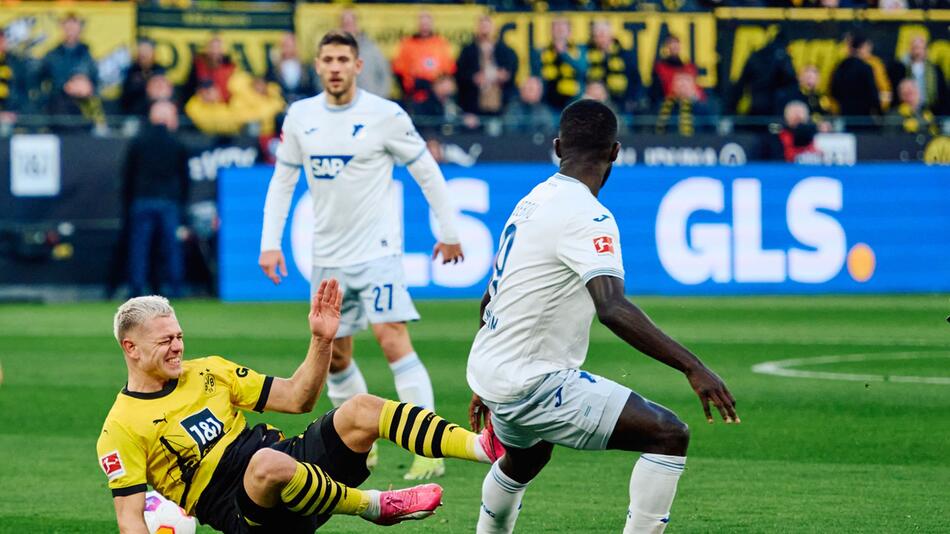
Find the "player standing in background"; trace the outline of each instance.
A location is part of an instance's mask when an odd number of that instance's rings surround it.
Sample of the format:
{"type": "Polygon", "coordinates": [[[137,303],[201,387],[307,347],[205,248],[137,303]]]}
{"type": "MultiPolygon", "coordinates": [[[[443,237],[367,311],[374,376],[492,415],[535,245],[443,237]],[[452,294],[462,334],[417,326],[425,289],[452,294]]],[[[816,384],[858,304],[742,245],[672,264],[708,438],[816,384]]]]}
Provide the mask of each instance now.
{"type": "Polygon", "coordinates": [[[561,171],[539,185],[518,203],[503,231],[492,277],[482,302],[482,324],[470,352],[467,377],[474,394],[470,410],[471,425],[477,430],[490,409],[492,428],[508,453],[492,467],[482,486],[482,503],[477,528],[478,533],[509,533],[514,527],[526,487],[549,460],[554,444],[589,450],[615,449],[642,452],[630,479],[630,501],[624,533],[659,533],[665,529],[678,480],[684,468],[689,437],[688,427],[671,412],[617,383],[579,369],[586,359],[593,315],[630,346],[684,373],[700,398],[708,421],[712,422],[709,404],[716,405],[726,423],[739,422],[734,399],[721,379],[688,350],[666,335],[638,308],[624,297],[624,276],[618,228],[613,215],[597,200],[619,151],[616,116],[605,105],[584,99],[565,108],[554,145],[561,171]]]}
{"type": "MultiPolygon", "coordinates": [[[[444,176],[405,111],[397,104],[356,88],[356,78],[363,67],[356,40],[347,32],[331,31],[320,40],[315,65],[325,91],[317,96],[295,102],[286,112],[275,169],[266,198],[259,265],[275,284],[287,275],[285,258],[281,250],[283,230],[301,164],[305,171],[313,201],[314,223],[311,293],[322,278],[339,278],[343,291],[343,315],[328,378],[328,395],[335,406],[367,390],[366,382],[353,358],[353,334],[365,329],[368,322],[390,366],[400,400],[434,410],[434,395],[429,375],[413,348],[405,322],[419,319],[405,284],[402,263],[402,225],[396,207],[396,188],[392,176],[394,161],[406,165],[421,188],[438,221],[440,237],[433,250],[433,258],[441,255],[443,263],[461,261],[463,256],[455,223],[456,211],[449,198],[444,176]]],[[[442,460],[416,456],[405,479],[425,479],[445,473],[442,460]]],[[[375,447],[368,460],[371,467],[378,461],[375,447]]]]}

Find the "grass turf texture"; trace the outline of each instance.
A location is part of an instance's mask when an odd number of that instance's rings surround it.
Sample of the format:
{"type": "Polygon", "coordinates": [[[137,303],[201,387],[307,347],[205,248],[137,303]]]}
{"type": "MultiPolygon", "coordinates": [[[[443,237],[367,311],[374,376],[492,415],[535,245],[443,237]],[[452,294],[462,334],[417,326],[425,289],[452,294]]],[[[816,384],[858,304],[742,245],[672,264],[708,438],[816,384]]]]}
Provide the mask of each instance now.
{"type": "MultiPolygon", "coordinates": [[[[918,360],[806,365],[801,369],[889,375],[950,376],[950,328],[944,321],[950,300],[945,296],[870,297],[643,298],[638,301],[665,330],[687,344],[726,380],[737,399],[742,426],[708,425],[686,380],[678,373],[631,350],[600,326],[595,326],[586,369],[615,379],[676,411],[693,429],[687,472],[681,480],[668,532],[950,532],[950,386],[885,382],[871,383],[774,377],[752,373],[751,365],[768,360],[857,353],[928,352],[918,360]]],[[[116,527],[106,481],[97,464],[94,444],[104,417],[126,376],[121,356],[110,334],[114,303],[58,305],[0,305],[0,353],[6,379],[0,390],[0,532],[114,532],[116,527]]],[[[633,453],[556,450],[549,465],[528,490],[519,522],[519,532],[619,532],[623,525],[633,453]]],[[[308,340],[305,304],[226,304],[184,301],[176,307],[185,332],[186,358],[217,353],[266,373],[288,376],[304,355],[308,340]]],[[[463,373],[477,318],[476,302],[420,302],[423,321],[411,326],[414,341],[435,383],[438,413],[464,423],[470,394],[463,373]]],[[[396,526],[400,532],[473,532],[485,466],[448,460],[443,509],[427,521],[396,526]]],[[[375,343],[365,334],[358,338],[356,354],[373,393],[395,399],[392,377],[375,343]]],[[[381,464],[364,487],[400,487],[410,455],[387,442],[381,446],[381,464]]],[[[252,413],[250,422],[268,421],[291,433],[302,431],[311,417],[252,413]]],[[[324,528],[329,532],[364,532],[376,529],[357,518],[337,517],[324,528]]],[[[327,399],[321,399],[314,415],[330,409],[327,399]]]]}

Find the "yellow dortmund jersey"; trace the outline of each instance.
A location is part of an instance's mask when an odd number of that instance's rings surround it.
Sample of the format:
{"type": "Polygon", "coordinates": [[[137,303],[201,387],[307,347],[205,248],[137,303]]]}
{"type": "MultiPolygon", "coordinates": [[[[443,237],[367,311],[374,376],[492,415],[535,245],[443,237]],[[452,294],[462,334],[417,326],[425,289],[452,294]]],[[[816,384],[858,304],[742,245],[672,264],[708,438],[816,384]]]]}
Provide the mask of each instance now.
{"type": "Polygon", "coordinates": [[[198,498],[209,482],[225,450],[247,425],[241,409],[262,411],[267,400],[273,378],[258,373],[217,356],[183,361],[180,378],[168,382],[161,391],[150,393],[129,392],[123,387],[106,419],[97,444],[100,466],[106,474],[113,496],[123,496],[145,491],[148,484],[192,514],[198,498]]]}

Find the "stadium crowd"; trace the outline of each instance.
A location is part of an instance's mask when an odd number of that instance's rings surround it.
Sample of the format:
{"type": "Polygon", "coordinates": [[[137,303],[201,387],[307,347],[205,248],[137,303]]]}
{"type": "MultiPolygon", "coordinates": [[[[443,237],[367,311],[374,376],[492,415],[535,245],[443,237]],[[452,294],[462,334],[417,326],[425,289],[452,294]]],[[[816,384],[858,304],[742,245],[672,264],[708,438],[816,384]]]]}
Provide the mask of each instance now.
{"type": "MultiPolygon", "coordinates": [[[[942,128],[938,117],[948,115],[947,73],[928,59],[928,41],[923,35],[915,37],[906,56],[890,63],[874,54],[874,42],[856,31],[842,36],[842,48],[848,51],[825,81],[814,65],[793,66],[786,37],[779,33],[768,44],[751,55],[738,81],[705,88],[698,83],[699,69],[685,57],[679,37],[671,32],[662,41],[649,85],[643,82],[635,53],[622,45],[605,19],[592,22],[589,42],[580,41],[568,17],[553,18],[550,43],[531,52],[529,73],[519,73],[519,57],[500,39],[491,16],[478,18],[471,39],[456,56],[429,13],[420,13],[416,32],[400,41],[390,62],[360,26],[354,11],[344,10],[338,25],[358,38],[365,67],[357,83],[367,91],[401,101],[423,130],[477,131],[489,134],[554,131],[556,114],[577,98],[591,98],[609,105],[622,119],[627,131],[671,133],[683,136],[723,130],[723,118],[736,117],[762,126],[774,118],[779,152],[807,150],[815,131],[874,129],[878,131],[934,135],[942,128]]],[[[275,135],[287,104],[321,90],[310,58],[300,56],[296,35],[287,32],[273,50],[264,75],[244,71],[229,55],[221,35],[212,34],[194,59],[186,82],[175,87],[156,58],[154,43],[140,39],[122,85],[121,99],[114,103],[99,98],[97,66],[82,38],[82,21],[73,14],[62,19],[63,41],[38,61],[22,57],[7,49],[5,36],[0,31],[0,121],[9,130],[17,121],[18,114],[55,114],[57,128],[107,130],[107,114],[145,118],[153,102],[172,101],[187,115],[186,124],[210,136],[250,135],[268,137],[275,135]]]]}

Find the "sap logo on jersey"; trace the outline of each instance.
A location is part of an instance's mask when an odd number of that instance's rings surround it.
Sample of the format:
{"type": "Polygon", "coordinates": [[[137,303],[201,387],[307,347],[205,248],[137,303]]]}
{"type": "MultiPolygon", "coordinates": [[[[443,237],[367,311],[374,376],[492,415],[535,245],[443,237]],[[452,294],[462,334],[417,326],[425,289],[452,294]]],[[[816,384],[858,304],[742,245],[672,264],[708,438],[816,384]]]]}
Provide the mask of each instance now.
{"type": "Polygon", "coordinates": [[[310,156],[310,163],[312,174],[314,179],[334,179],[343,169],[346,165],[353,157],[352,155],[329,155],[325,156],[310,156]]]}
{"type": "MultiPolygon", "coordinates": [[[[725,185],[721,180],[707,177],[691,177],[676,184],[666,193],[659,207],[656,224],[656,240],[659,259],[668,274],[682,284],[699,284],[711,280],[716,283],[781,283],[789,280],[800,283],[815,284],[829,281],[841,271],[846,259],[846,232],[833,214],[843,208],[842,182],[828,177],[809,177],[796,183],[784,201],[784,214],[767,212],[767,221],[784,219],[789,234],[794,238],[793,245],[785,249],[768,249],[763,246],[763,207],[761,182],[753,177],[732,180],[731,222],[699,222],[712,214],[722,214],[725,209],[725,185]],[[707,215],[695,217],[704,211],[707,215]]],[[[765,202],[767,209],[774,210],[773,202],[765,202]]],[[[854,276],[857,281],[867,280],[854,276]]]]}

